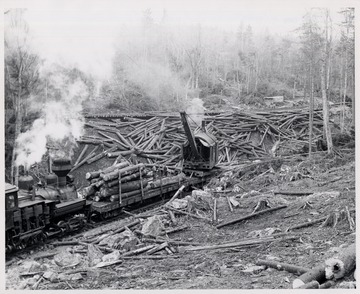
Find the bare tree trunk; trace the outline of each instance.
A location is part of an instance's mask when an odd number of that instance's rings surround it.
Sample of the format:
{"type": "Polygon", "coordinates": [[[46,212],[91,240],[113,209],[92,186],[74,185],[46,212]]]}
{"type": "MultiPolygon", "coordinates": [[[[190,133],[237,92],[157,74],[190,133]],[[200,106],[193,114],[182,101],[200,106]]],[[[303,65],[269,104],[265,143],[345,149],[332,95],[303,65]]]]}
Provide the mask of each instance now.
{"type": "Polygon", "coordinates": [[[344,78],[344,82],[343,101],[342,115],[341,119],[342,117],[340,124],[341,132],[344,132],[345,126],[345,112],[346,100],[347,88],[348,80],[347,82],[348,74],[348,45],[349,31],[349,27],[347,26],[346,38],[345,49],[345,59],[344,78]]]}
{"type": "Polygon", "coordinates": [[[312,146],[313,128],[313,120],[314,102],[314,87],[313,70],[313,66],[314,65],[310,64],[310,94],[309,113],[309,157],[311,160],[312,156],[312,146]]]}
{"type": "MultiPolygon", "coordinates": [[[[329,16],[329,12],[330,11],[326,10],[325,34],[325,47],[323,51],[323,57],[321,61],[320,73],[321,85],[322,98],[323,106],[323,123],[327,144],[328,154],[332,154],[333,150],[333,147],[331,131],[329,119],[329,106],[327,94],[326,83],[326,63],[329,62],[330,48],[331,36],[329,41],[328,38],[329,16]]],[[[330,63],[327,65],[330,66],[330,63]]]]}
{"type": "Polygon", "coordinates": [[[341,132],[344,132],[345,126],[345,109],[346,103],[347,85],[347,50],[346,48],[345,55],[345,61],[344,78],[344,86],[343,93],[342,106],[343,106],[341,111],[342,117],[341,115],[341,120],[340,124],[341,132]]]}
{"type": "Polygon", "coordinates": [[[294,81],[293,92],[293,99],[295,99],[295,95],[296,85],[296,81],[294,81]]]}
{"type": "Polygon", "coordinates": [[[326,78],[325,69],[326,65],[325,64],[325,60],[323,60],[322,63],[320,71],[321,81],[322,96],[323,106],[323,123],[326,137],[328,152],[330,155],[333,151],[333,147],[331,131],[329,119],[329,110],[328,101],[326,93],[326,78]]]}
{"type": "Polygon", "coordinates": [[[21,99],[22,83],[22,61],[20,60],[19,72],[18,77],[18,95],[16,101],[15,113],[16,115],[15,125],[14,144],[12,153],[11,170],[11,179],[12,183],[18,186],[18,180],[19,174],[18,167],[15,162],[16,160],[17,141],[16,141],[19,135],[21,130],[22,118],[21,99]]]}
{"type": "Polygon", "coordinates": [[[355,127],[355,81],[354,77],[355,79],[355,73],[353,68],[352,73],[352,127],[355,127]]]}

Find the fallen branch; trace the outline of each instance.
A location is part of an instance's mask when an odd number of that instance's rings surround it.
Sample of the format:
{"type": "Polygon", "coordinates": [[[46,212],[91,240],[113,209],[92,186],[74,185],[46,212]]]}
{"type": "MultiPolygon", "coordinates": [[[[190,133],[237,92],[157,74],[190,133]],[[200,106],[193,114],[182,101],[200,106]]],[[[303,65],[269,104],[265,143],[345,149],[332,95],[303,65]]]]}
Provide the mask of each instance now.
{"type": "Polygon", "coordinates": [[[297,225],[290,227],[285,231],[289,232],[288,231],[297,229],[306,227],[311,226],[318,223],[323,222],[328,217],[323,217],[325,218],[318,219],[313,221],[307,222],[297,225]]]}
{"type": "Polygon", "coordinates": [[[182,226],[173,228],[173,229],[166,230],[166,234],[169,234],[184,230],[190,228],[186,225],[184,225],[182,226]]]}
{"type": "Polygon", "coordinates": [[[208,250],[221,249],[225,248],[244,247],[251,246],[259,244],[267,243],[275,241],[281,241],[293,239],[298,237],[290,236],[289,236],[281,239],[276,239],[272,237],[253,239],[245,240],[236,242],[223,244],[215,245],[203,246],[188,248],[185,249],[185,251],[191,251],[208,250]]]}
{"type": "Polygon", "coordinates": [[[299,275],[303,274],[309,271],[310,271],[310,269],[290,264],[276,262],[272,261],[262,260],[258,260],[256,263],[256,265],[264,265],[268,267],[274,268],[281,271],[284,270],[288,272],[293,273],[299,275]]]}
{"type": "Polygon", "coordinates": [[[282,209],[287,207],[286,205],[282,205],[282,206],[272,208],[260,211],[256,213],[251,214],[243,217],[226,222],[222,224],[217,225],[216,228],[218,228],[218,229],[225,226],[246,220],[266,213],[271,212],[282,209]]]}
{"type": "Polygon", "coordinates": [[[274,194],[288,195],[293,196],[304,196],[314,194],[314,192],[306,191],[275,191],[274,194]]]}

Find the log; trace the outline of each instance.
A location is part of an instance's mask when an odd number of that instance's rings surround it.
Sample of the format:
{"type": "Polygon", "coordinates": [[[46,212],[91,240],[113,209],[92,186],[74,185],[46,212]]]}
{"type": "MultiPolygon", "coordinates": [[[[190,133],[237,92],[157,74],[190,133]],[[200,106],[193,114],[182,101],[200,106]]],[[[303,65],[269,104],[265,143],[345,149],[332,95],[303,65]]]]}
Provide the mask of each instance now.
{"type": "Polygon", "coordinates": [[[293,236],[288,236],[281,239],[279,238],[268,237],[255,239],[251,239],[235,242],[222,244],[205,246],[201,246],[197,247],[187,248],[186,251],[210,250],[219,249],[239,247],[245,247],[254,245],[267,243],[275,241],[286,240],[297,238],[293,236]]]}
{"type": "Polygon", "coordinates": [[[93,150],[79,163],[71,169],[69,173],[73,172],[74,171],[80,167],[87,162],[87,160],[91,158],[95,153],[96,151],[99,147],[99,145],[97,146],[95,146],[93,150]]]}
{"type": "Polygon", "coordinates": [[[168,242],[169,244],[181,246],[199,246],[202,244],[198,243],[195,243],[183,241],[178,241],[170,239],[164,239],[158,238],[156,239],[144,238],[142,239],[144,242],[153,243],[159,243],[168,242]]]}
{"type": "Polygon", "coordinates": [[[140,256],[123,257],[122,258],[123,260],[127,260],[148,259],[152,259],[156,260],[166,258],[179,258],[179,256],[174,255],[168,256],[170,255],[138,255],[140,256]]]}
{"type": "Polygon", "coordinates": [[[115,147],[111,147],[110,149],[102,151],[102,152],[95,156],[87,160],[87,164],[90,164],[104,157],[109,152],[115,151],[117,149],[116,145],[115,147]]]}
{"type": "Polygon", "coordinates": [[[344,249],[336,256],[326,260],[325,263],[325,272],[327,280],[333,279],[338,280],[344,277],[354,270],[356,265],[356,258],[355,243],[353,243],[344,249]]]}
{"type": "Polygon", "coordinates": [[[217,220],[217,198],[214,198],[213,211],[213,221],[216,222],[217,220]]]}
{"type": "Polygon", "coordinates": [[[168,206],[169,208],[169,206],[173,200],[174,200],[178,197],[185,187],[185,185],[182,185],[176,192],[173,196],[165,205],[166,206],[168,206]]]}
{"type": "MultiPolygon", "coordinates": [[[[133,196],[137,195],[141,195],[141,189],[139,190],[135,190],[130,192],[122,193],[122,197],[123,199],[133,196]]],[[[110,198],[109,198],[111,202],[114,202],[119,200],[119,195],[117,194],[113,195],[111,195],[110,198]]],[[[149,187],[146,187],[142,190],[144,190],[144,192],[148,191],[149,187]]]]}
{"type": "Polygon", "coordinates": [[[107,157],[111,158],[121,156],[119,155],[123,156],[126,156],[134,153],[135,151],[133,148],[132,150],[124,151],[113,152],[107,153],[107,157]]]}
{"type": "Polygon", "coordinates": [[[220,224],[215,227],[218,228],[218,229],[228,225],[243,221],[251,218],[256,217],[262,214],[264,214],[270,212],[271,212],[282,209],[287,207],[286,205],[282,205],[282,206],[277,207],[264,210],[258,212],[242,217],[236,219],[220,224]]]}
{"type": "Polygon", "coordinates": [[[184,178],[185,177],[184,174],[181,174],[176,176],[170,177],[165,177],[154,181],[149,184],[151,188],[156,188],[162,186],[160,185],[164,186],[176,183],[180,183],[184,178]]]}
{"type": "Polygon", "coordinates": [[[190,228],[186,225],[182,225],[184,226],[177,227],[167,230],[166,229],[166,234],[169,234],[184,230],[190,228]]]}
{"type": "Polygon", "coordinates": [[[304,196],[314,194],[314,192],[308,191],[275,191],[274,194],[288,195],[295,196],[304,196]]]}
{"type": "Polygon", "coordinates": [[[229,197],[227,195],[226,197],[227,201],[230,211],[233,212],[234,210],[230,201],[229,197]]]}
{"type": "Polygon", "coordinates": [[[173,212],[172,211],[168,211],[169,216],[170,216],[171,221],[175,226],[177,223],[177,221],[173,212]]]}
{"type": "Polygon", "coordinates": [[[318,223],[323,222],[328,217],[323,217],[325,218],[321,218],[313,221],[307,222],[297,225],[290,227],[285,231],[289,231],[297,229],[306,227],[311,226],[318,223]]]}
{"type": "MultiPolygon", "coordinates": [[[[137,180],[140,178],[140,172],[136,172],[128,176],[126,176],[121,178],[121,183],[124,183],[132,181],[137,180]]],[[[108,188],[115,186],[119,184],[117,179],[112,181],[108,181],[107,183],[107,187],[110,187],[108,188]]],[[[142,170],[141,173],[142,175],[146,175],[148,173],[144,170],[142,170]]]]}
{"type": "Polygon", "coordinates": [[[123,254],[124,258],[126,256],[136,255],[147,251],[154,248],[156,246],[154,245],[147,245],[147,246],[137,249],[130,251],[127,252],[123,254]]]}
{"type": "MultiPolygon", "coordinates": [[[[137,190],[140,190],[141,192],[141,187],[142,185],[144,189],[147,186],[148,182],[145,178],[144,180],[140,181],[141,180],[136,181],[132,181],[124,183],[121,183],[121,194],[125,194],[125,193],[137,190]]],[[[100,188],[100,196],[103,197],[108,197],[117,193],[119,193],[119,184],[118,186],[114,186],[110,188],[104,186],[100,188]]]]}
{"type": "Polygon", "coordinates": [[[161,243],[160,245],[156,246],[148,251],[147,254],[150,255],[163,249],[166,247],[168,247],[169,244],[166,242],[161,243]]]}
{"type": "Polygon", "coordinates": [[[284,270],[291,273],[298,275],[300,275],[310,271],[310,269],[285,263],[281,263],[273,261],[263,260],[258,260],[256,263],[256,265],[264,265],[268,267],[274,268],[281,271],[284,270]]]}
{"type": "Polygon", "coordinates": [[[319,289],[320,287],[320,286],[319,282],[314,280],[314,281],[309,282],[303,285],[298,287],[297,289],[319,289]]]}
{"type": "Polygon", "coordinates": [[[336,284],[335,283],[334,281],[326,281],[325,283],[321,284],[319,288],[322,289],[327,289],[332,287],[336,284]]]}
{"type": "Polygon", "coordinates": [[[102,170],[100,170],[100,174],[102,173],[107,174],[105,173],[109,173],[117,169],[121,169],[129,166],[130,164],[130,163],[126,161],[122,161],[122,162],[117,163],[114,165],[108,167],[102,170]]]}
{"type": "Polygon", "coordinates": [[[80,154],[76,160],[74,164],[75,167],[80,161],[86,152],[89,146],[87,143],[83,148],[80,154]]]}
{"type": "Polygon", "coordinates": [[[294,280],[292,285],[294,289],[304,285],[315,280],[316,281],[320,283],[320,284],[326,281],[325,273],[325,269],[324,265],[320,265],[303,274],[296,279],[294,280]]]}
{"type": "Polygon", "coordinates": [[[100,176],[104,181],[108,181],[116,179],[118,179],[119,171],[121,174],[121,176],[126,176],[136,172],[139,168],[143,168],[144,166],[145,165],[141,163],[136,165],[130,166],[105,174],[101,174],[100,176]]]}

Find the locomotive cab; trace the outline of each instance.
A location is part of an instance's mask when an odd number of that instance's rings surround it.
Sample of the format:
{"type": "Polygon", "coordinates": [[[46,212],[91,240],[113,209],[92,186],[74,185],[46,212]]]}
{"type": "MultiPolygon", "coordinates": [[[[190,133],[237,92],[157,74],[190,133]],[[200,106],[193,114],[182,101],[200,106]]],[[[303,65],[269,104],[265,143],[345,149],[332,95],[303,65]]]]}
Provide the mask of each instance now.
{"type": "Polygon", "coordinates": [[[6,230],[10,229],[14,227],[14,221],[13,217],[12,217],[15,211],[18,210],[18,188],[15,186],[8,183],[6,183],[5,186],[5,201],[6,221],[6,230]]]}

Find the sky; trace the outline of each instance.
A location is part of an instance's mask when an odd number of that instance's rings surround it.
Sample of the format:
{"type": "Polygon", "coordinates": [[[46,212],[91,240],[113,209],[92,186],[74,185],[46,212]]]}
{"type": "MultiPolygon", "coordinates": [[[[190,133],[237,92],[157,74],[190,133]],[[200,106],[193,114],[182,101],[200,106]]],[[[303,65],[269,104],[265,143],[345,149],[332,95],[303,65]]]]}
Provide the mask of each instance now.
{"type": "Polygon", "coordinates": [[[267,30],[271,33],[288,34],[300,26],[302,17],[310,7],[329,7],[336,11],[342,6],[346,5],[347,0],[337,1],[313,1],[259,0],[166,0],[75,0],[30,0],[26,1],[4,0],[5,8],[27,7],[26,17],[33,36],[33,44],[42,56],[50,62],[54,61],[62,63],[75,63],[82,69],[100,77],[105,77],[109,76],[111,65],[111,57],[114,51],[114,43],[118,33],[132,26],[140,25],[145,10],[150,8],[155,22],[160,22],[165,10],[167,15],[166,23],[170,25],[202,25],[222,28],[229,30],[236,31],[240,24],[252,26],[254,32],[263,32],[267,30]]]}

